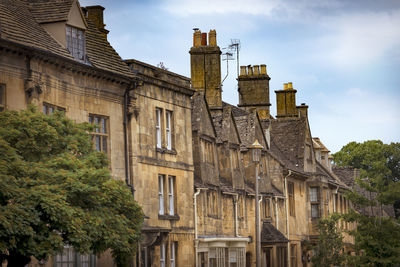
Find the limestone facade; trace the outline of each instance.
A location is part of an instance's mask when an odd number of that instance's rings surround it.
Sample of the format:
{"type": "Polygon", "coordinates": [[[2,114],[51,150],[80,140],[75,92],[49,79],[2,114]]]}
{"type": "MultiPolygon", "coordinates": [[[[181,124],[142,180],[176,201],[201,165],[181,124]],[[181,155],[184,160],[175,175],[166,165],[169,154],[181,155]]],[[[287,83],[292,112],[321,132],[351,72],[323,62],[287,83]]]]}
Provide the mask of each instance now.
{"type": "MultiPolygon", "coordinates": [[[[94,147],[108,155],[113,179],[124,180],[132,190],[135,198],[142,207],[146,217],[143,228],[143,239],[139,246],[138,252],[132,264],[136,266],[160,266],[163,261],[166,265],[191,266],[194,261],[193,172],[191,124],[191,96],[190,79],[136,60],[123,61],[107,41],[107,32],[103,19],[103,6],[81,8],[78,1],[13,1],[5,0],[0,3],[0,62],[1,110],[19,110],[27,108],[28,104],[36,105],[39,111],[48,114],[60,109],[70,118],[77,122],[90,122],[99,125],[99,131],[93,134],[94,147]]],[[[63,253],[48,260],[45,266],[62,266],[67,263],[76,266],[114,266],[109,250],[102,255],[79,255],[67,246],[63,253]]],[[[40,266],[37,261],[33,260],[30,266],[40,266]]]]}
{"type": "MultiPolygon", "coordinates": [[[[192,99],[192,125],[195,197],[195,249],[197,266],[255,266],[256,262],[256,201],[260,210],[259,218],[260,228],[261,266],[311,266],[312,246],[318,239],[317,224],[319,219],[334,212],[346,213],[351,205],[344,197],[345,192],[351,189],[332,170],[330,163],[331,159],[329,152],[320,140],[312,137],[308,120],[307,105],[296,106],[296,91],[291,82],[284,84],[283,90],[276,90],[277,118],[270,116],[269,79],[265,65],[242,66],[238,80],[239,102],[238,107],[223,102],[217,90],[218,84],[207,88],[207,81],[220,82],[220,58],[205,63],[199,59],[210,57],[210,51],[219,51],[216,41],[216,33],[213,29],[209,34],[213,39],[213,45],[198,41],[199,36],[206,40],[207,34],[196,30],[194,34],[194,45],[190,51],[193,89],[197,90],[192,99]],[[259,184],[258,191],[260,195],[258,201],[255,198],[256,166],[252,159],[251,145],[256,139],[263,147],[262,154],[258,168],[259,184]]],[[[345,242],[350,250],[354,240],[345,235],[345,242]]],[[[340,222],[339,226],[347,230],[353,226],[340,222]]]]}

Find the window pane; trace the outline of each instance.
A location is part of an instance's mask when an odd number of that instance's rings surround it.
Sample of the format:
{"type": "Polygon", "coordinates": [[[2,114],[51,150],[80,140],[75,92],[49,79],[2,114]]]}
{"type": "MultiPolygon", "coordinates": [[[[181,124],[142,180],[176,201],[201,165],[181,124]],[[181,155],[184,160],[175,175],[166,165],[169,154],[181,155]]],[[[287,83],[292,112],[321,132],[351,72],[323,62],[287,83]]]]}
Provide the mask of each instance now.
{"type": "Polygon", "coordinates": [[[310,189],[310,201],[313,202],[317,202],[318,200],[318,188],[313,187],[311,188],[310,189]]]}
{"type": "Polygon", "coordinates": [[[163,183],[164,185],[164,177],[163,175],[159,175],[159,207],[159,214],[163,215],[164,213],[164,194],[163,192],[164,188],[163,183]]]}
{"type": "Polygon", "coordinates": [[[100,136],[96,135],[98,136],[95,136],[95,147],[97,151],[101,151],[100,142],[100,136]]]}
{"type": "Polygon", "coordinates": [[[312,204],[311,207],[311,214],[312,218],[318,218],[319,216],[319,205],[317,204],[312,204]]]}
{"type": "Polygon", "coordinates": [[[104,136],[102,138],[102,150],[103,152],[107,152],[107,138],[108,137],[104,136]]]}
{"type": "Polygon", "coordinates": [[[107,133],[106,124],[106,119],[105,118],[101,118],[101,132],[103,133],[107,133]]]}

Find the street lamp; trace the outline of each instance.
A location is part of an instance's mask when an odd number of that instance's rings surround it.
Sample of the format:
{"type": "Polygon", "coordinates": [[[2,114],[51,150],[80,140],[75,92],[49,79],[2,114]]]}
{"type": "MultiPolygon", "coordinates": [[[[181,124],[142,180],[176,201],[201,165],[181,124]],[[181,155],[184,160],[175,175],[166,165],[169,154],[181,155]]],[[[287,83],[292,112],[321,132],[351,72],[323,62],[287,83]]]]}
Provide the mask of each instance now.
{"type": "Polygon", "coordinates": [[[260,247],[260,237],[259,216],[259,203],[258,205],[259,196],[258,179],[259,181],[258,172],[261,155],[261,151],[264,147],[259,143],[257,139],[255,141],[250,148],[252,152],[252,159],[255,164],[255,196],[255,200],[256,210],[255,208],[256,214],[255,223],[256,231],[255,236],[256,234],[256,267],[260,267],[261,266],[261,262],[260,258],[261,254],[260,247]]]}

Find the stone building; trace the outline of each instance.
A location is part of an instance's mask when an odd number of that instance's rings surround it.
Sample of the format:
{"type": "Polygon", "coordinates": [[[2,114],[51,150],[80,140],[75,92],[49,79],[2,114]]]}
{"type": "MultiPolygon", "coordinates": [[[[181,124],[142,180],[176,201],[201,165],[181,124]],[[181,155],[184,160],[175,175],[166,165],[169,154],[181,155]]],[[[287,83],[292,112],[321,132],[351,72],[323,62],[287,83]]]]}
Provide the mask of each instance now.
{"type": "MultiPolygon", "coordinates": [[[[346,212],[351,204],[343,196],[349,188],[332,170],[329,151],[318,138],[312,137],[307,114],[308,107],[304,104],[296,106],[296,91],[291,82],[284,84],[283,90],[276,90],[277,117],[273,118],[270,114],[270,97],[269,76],[265,65],[241,66],[238,80],[239,102],[238,107],[222,102],[220,59],[221,50],[217,45],[215,30],[211,30],[208,35],[197,30],[193,36],[193,46],[190,50],[192,87],[196,92],[192,99],[192,123],[195,199],[195,249],[197,266],[254,266],[256,261],[255,214],[256,201],[260,208],[261,266],[309,266],[312,255],[309,244],[315,243],[318,239],[317,225],[319,218],[334,212],[346,212]],[[252,161],[250,147],[256,139],[263,147],[259,170],[259,200],[255,200],[255,166],[252,161]]],[[[345,235],[345,241],[350,245],[355,242],[345,235]]],[[[341,221],[343,228],[348,229],[348,225],[341,221]]]]}
{"type": "MultiPolygon", "coordinates": [[[[126,181],[146,215],[143,230],[143,238],[135,263],[139,266],[159,266],[163,262],[169,266],[191,266],[194,261],[193,238],[194,233],[193,210],[193,179],[192,140],[190,128],[192,91],[189,78],[134,60],[124,62],[108,42],[103,16],[104,7],[96,6],[81,8],[77,0],[1,0],[0,8],[0,111],[25,109],[28,104],[36,104],[46,115],[60,109],[70,118],[78,122],[89,122],[98,125],[98,130],[92,133],[95,148],[108,155],[113,178],[126,181]]],[[[47,261],[46,266],[113,266],[109,251],[102,255],[79,255],[70,247],[65,247],[64,252],[47,261]]],[[[37,266],[37,262],[33,261],[30,266],[37,266]]]]}
{"type": "MultiPolygon", "coordinates": [[[[104,7],[98,6],[81,8],[77,0],[1,0],[0,5],[0,109],[21,110],[34,103],[47,115],[61,109],[70,118],[78,122],[89,122],[99,125],[99,130],[93,133],[94,147],[108,155],[113,178],[126,181],[146,215],[142,239],[133,266],[254,266],[256,259],[255,225],[257,204],[260,210],[259,222],[262,266],[308,266],[312,252],[307,244],[317,241],[316,224],[320,218],[334,212],[345,212],[352,206],[343,194],[352,187],[350,171],[331,168],[329,151],[318,138],[312,137],[305,104],[296,106],[296,91],[291,83],[284,84],[283,90],[276,90],[277,117],[270,116],[270,79],[265,65],[241,66],[238,79],[239,105],[234,106],[222,101],[220,50],[215,30],[205,33],[195,30],[191,52],[191,79],[133,59],[123,61],[108,42],[103,16],[104,7]],[[250,147],[257,140],[263,147],[258,168],[260,198],[256,200],[256,165],[253,161],[250,147]]],[[[45,266],[61,266],[65,263],[89,266],[113,266],[109,251],[102,255],[80,255],[67,246],[63,252],[47,262],[45,266]]],[[[349,251],[353,241],[346,235],[349,251]]],[[[351,226],[340,221],[340,226],[347,229],[351,226]]],[[[34,260],[30,266],[39,265],[34,260]]]]}

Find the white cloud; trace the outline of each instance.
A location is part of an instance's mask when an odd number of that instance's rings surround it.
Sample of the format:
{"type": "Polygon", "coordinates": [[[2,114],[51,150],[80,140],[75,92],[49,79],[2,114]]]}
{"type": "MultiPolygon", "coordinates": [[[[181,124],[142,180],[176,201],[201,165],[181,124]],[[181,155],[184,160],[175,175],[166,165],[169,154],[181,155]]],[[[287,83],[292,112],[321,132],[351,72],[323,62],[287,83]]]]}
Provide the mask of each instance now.
{"type": "Polygon", "coordinates": [[[395,10],[391,12],[387,12],[355,14],[349,14],[337,17],[328,18],[321,23],[328,32],[317,41],[319,56],[324,58],[329,63],[333,64],[337,67],[346,69],[358,67],[367,64],[373,63],[380,59],[388,52],[400,48],[400,33],[399,29],[400,21],[400,10],[395,10]]]}

